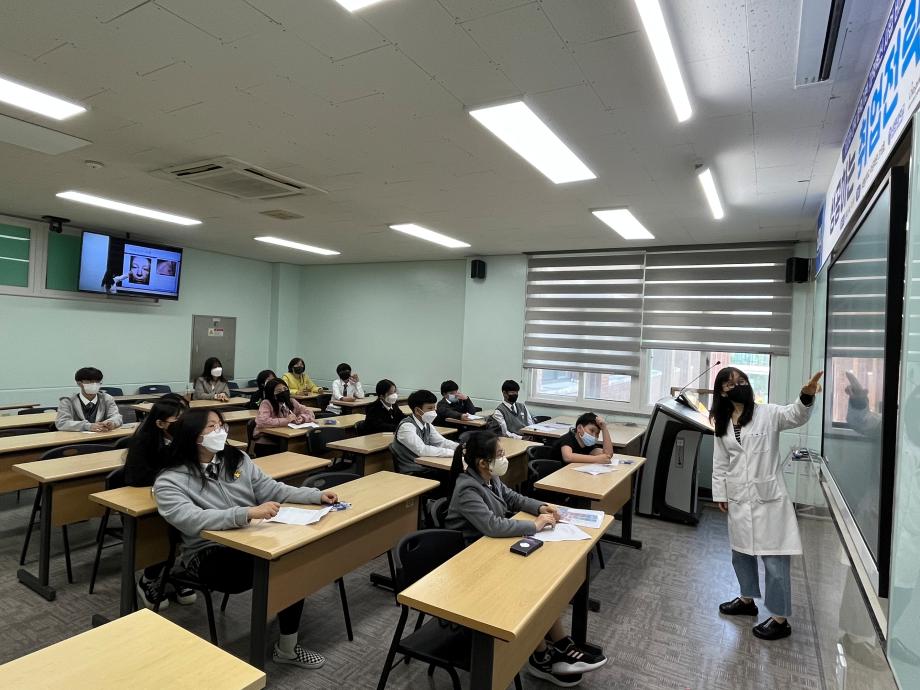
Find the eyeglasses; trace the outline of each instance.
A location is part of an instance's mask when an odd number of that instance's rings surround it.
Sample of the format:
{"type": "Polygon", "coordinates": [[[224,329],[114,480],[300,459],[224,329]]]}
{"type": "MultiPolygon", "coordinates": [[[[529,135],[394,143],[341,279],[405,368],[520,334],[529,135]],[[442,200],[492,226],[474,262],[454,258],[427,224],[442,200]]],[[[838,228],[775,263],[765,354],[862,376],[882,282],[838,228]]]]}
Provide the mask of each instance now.
{"type": "Polygon", "coordinates": [[[728,391],[733,389],[737,386],[738,387],[746,387],[750,386],[749,382],[741,380],[736,383],[728,382],[723,384],[723,391],[728,391]]]}
{"type": "Polygon", "coordinates": [[[225,424],[219,424],[209,423],[204,430],[207,433],[218,431],[224,431],[225,433],[229,433],[229,426],[225,424]]]}

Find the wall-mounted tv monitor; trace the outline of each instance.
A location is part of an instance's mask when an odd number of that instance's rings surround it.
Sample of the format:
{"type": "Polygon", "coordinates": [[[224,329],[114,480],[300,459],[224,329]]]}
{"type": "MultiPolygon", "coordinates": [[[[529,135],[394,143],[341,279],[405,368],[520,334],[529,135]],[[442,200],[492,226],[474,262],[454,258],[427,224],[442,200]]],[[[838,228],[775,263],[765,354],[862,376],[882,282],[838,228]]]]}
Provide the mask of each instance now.
{"type": "Polygon", "coordinates": [[[180,279],[182,265],[182,249],[84,231],[82,237],[79,285],[80,291],[114,295],[137,296],[164,299],[178,299],[180,279]]]}

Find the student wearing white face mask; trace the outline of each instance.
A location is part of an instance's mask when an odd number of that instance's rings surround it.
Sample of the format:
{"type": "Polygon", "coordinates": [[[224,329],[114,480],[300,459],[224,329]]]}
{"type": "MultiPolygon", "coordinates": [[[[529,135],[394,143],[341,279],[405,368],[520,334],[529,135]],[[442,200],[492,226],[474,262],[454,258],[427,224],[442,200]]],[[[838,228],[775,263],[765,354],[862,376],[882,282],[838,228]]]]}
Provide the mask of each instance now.
{"type": "Polygon", "coordinates": [[[413,414],[406,417],[397,425],[394,442],[389,447],[396,463],[397,471],[408,474],[438,478],[438,472],[419,465],[415,459],[419,457],[451,457],[458,444],[443,437],[432,424],[437,416],[435,409],[437,398],[430,390],[420,390],[412,393],[407,400],[413,414]]]}
{"type": "Polygon", "coordinates": [[[108,431],[122,426],[123,422],[116,403],[112,396],[101,390],[102,372],[94,367],[83,367],[76,372],[75,379],[80,388],[80,392],[69,397],[60,397],[55,426],[59,431],[90,431],[97,432],[108,431]]]}
{"type": "Polygon", "coordinates": [[[398,425],[406,415],[402,411],[397,404],[398,396],[396,384],[387,378],[377,382],[376,389],[377,400],[370,404],[365,411],[365,418],[363,430],[365,434],[389,432],[394,432],[398,425]]]}
{"type": "MultiPolygon", "coordinates": [[[[173,439],[166,458],[166,466],[153,485],[159,514],[180,532],[182,538],[179,560],[187,571],[212,590],[234,594],[248,591],[253,585],[254,556],[201,538],[200,531],[245,528],[252,520],[267,519],[277,515],[281,503],[330,504],[338,500],[337,493],[302,487],[294,487],[275,481],[263,473],[244,452],[226,445],[227,430],[222,416],[216,410],[192,409],[184,414],[171,428],[173,439]]],[[[321,667],[325,660],[321,655],[304,649],[297,641],[304,601],[299,600],[278,612],[280,635],[273,652],[274,663],[288,664],[311,669],[321,667]]]]}
{"type": "MultiPolygon", "coordinates": [[[[507,487],[499,478],[507,472],[508,464],[494,432],[473,432],[455,451],[451,471],[452,494],[445,522],[445,528],[461,531],[469,543],[483,536],[496,538],[530,536],[548,527],[553,527],[560,516],[556,508],[520,494],[507,487]],[[535,515],[534,519],[515,519],[510,516],[522,511],[535,515]]],[[[566,635],[561,620],[557,620],[546,635],[551,644],[543,640],[528,660],[527,670],[530,674],[561,687],[571,687],[581,682],[581,674],[600,668],[608,661],[605,656],[580,649],[571,638],[566,635]]]]}
{"type": "Polygon", "coordinates": [[[194,384],[194,400],[208,400],[227,401],[230,397],[230,390],[226,379],[223,374],[223,367],[218,357],[210,357],[205,362],[202,375],[197,378],[194,384]]]}
{"type": "Polygon", "coordinates": [[[590,463],[605,464],[609,463],[614,454],[611,434],[607,432],[607,426],[604,419],[589,411],[579,416],[573,429],[559,439],[554,446],[556,459],[569,463],[590,463]]]}

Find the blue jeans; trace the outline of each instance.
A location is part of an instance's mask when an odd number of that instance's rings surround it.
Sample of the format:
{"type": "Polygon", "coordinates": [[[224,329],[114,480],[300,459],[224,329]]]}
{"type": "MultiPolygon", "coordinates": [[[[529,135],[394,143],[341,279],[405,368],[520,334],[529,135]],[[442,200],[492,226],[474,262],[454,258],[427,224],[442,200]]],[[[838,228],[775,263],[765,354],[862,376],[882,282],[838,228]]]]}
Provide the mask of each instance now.
{"type": "MultiPolygon", "coordinates": [[[[787,555],[760,556],[764,564],[765,574],[765,590],[764,605],[773,616],[788,617],[792,614],[791,597],[791,557],[787,555]]],[[[751,598],[760,598],[761,594],[757,562],[757,557],[732,550],[732,562],[740,587],[742,597],[751,598]]]]}

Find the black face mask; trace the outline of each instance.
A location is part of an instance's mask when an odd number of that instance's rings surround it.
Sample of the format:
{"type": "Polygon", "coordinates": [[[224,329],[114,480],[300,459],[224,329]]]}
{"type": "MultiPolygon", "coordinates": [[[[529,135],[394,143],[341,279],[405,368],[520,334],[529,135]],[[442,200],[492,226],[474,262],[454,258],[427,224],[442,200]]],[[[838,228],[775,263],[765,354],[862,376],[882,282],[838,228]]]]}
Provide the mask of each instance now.
{"type": "Polygon", "coordinates": [[[753,402],[754,398],[754,394],[751,385],[745,386],[737,386],[726,392],[726,397],[733,402],[746,405],[753,402]]]}
{"type": "Polygon", "coordinates": [[[283,403],[290,406],[291,400],[290,391],[285,391],[280,393],[276,394],[276,399],[279,403],[283,403]]]}
{"type": "Polygon", "coordinates": [[[350,370],[340,372],[340,377],[343,381],[347,381],[351,375],[351,371],[350,370]]]}
{"type": "Polygon", "coordinates": [[[519,396],[518,392],[513,394],[508,394],[507,399],[508,397],[508,402],[512,404],[515,404],[519,396]]]}
{"type": "Polygon", "coordinates": [[[306,367],[299,365],[293,367],[293,373],[297,374],[299,375],[304,373],[306,367]]]}

